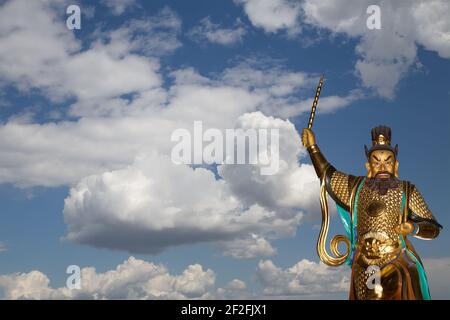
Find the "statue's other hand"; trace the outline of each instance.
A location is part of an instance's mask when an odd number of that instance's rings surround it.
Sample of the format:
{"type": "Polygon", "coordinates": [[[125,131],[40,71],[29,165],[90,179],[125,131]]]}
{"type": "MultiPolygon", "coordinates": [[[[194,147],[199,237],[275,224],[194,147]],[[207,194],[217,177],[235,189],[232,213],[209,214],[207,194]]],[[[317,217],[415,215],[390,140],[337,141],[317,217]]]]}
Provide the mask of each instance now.
{"type": "Polygon", "coordinates": [[[307,148],[315,144],[316,143],[315,138],[315,136],[311,129],[305,128],[302,131],[301,137],[303,146],[306,148],[307,148]]]}
{"type": "Polygon", "coordinates": [[[414,230],[414,225],[410,222],[406,222],[401,224],[396,228],[396,231],[404,236],[411,234],[414,230]]]}

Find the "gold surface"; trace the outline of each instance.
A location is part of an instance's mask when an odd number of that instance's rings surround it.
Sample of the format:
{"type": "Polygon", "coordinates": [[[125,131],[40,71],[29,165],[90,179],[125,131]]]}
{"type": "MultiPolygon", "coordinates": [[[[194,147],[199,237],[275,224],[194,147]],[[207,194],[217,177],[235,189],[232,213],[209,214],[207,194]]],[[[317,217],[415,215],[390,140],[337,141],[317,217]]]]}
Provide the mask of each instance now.
{"type": "Polygon", "coordinates": [[[380,134],[377,139],[372,141],[372,145],[390,145],[390,140],[389,140],[382,134],[380,134]]]}
{"type": "Polygon", "coordinates": [[[376,217],[382,214],[386,211],[386,206],[383,202],[376,200],[374,200],[369,203],[366,210],[368,215],[375,218],[376,217]]]}
{"type": "Polygon", "coordinates": [[[368,289],[367,284],[366,285],[368,278],[374,273],[366,273],[367,269],[368,266],[364,263],[360,263],[358,259],[355,263],[353,269],[353,283],[355,291],[356,297],[358,300],[362,300],[369,299],[370,297],[370,291],[372,291],[368,289]]]}
{"type": "Polygon", "coordinates": [[[317,106],[321,91],[323,84],[324,79],[324,75],[322,75],[319,81],[319,83],[316,89],[315,97],[314,98],[310,115],[308,122],[308,126],[307,127],[308,129],[312,129],[312,127],[314,119],[317,106]]]}
{"type": "Polygon", "coordinates": [[[370,153],[370,157],[366,163],[366,168],[368,172],[367,175],[368,178],[376,177],[378,173],[385,172],[389,173],[393,176],[398,177],[398,170],[399,162],[396,160],[395,155],[392,151],[384,150],[375,150],[370,153]]]}
{"type": "Polygon", "coordinates": [[[429,209],[424,199],[420,193],[415,187],[410,197],[409,207],[415,214],[423,218],[430,219],[434,219],[432,213],[429,209]]]}
{"type": "Polygon", "coordinates": [[[389,237],[386,233],[377,231],[372,231],[365,234],[359,242],[357,246],[358,250],[361,251],[361,255],[364,262],[369,265],[373,265],[374,264],[379,265],[394,258],[401,248],[401,244],[399,239],[393,239],[389,237]]]}
{"type": "Polygon", "coordinates": [[[370,275],[365,273],[369,265],[376,265],[381,266],[391,261],[397,257],[401,250],[400,239],[396,229],[401,222],[402,216],[401,204],[402,200],[402,192],[401,183],[396,189],[389,189],[385,195],[380,195],[377,191],[369,188],[366,183],[361,188],[356,205],[357,209],[357,232],[358,236],[357,251],[358,258],[355,262],[353,277],[356,299],[371,299],[376,298],[376,293],[372,290],[368,290],[366,283],[370,275]]]}
{"type": "Polygon", "coordinates": [[[357,207],[358,220],[357,231],[359,240],[364,239],[366,233],[375,232],[386,234],[388,238],[394,241],[398,241],[399,237],[396,231],[396,227],[401,223],[402,213],[401,207],[402,197],[402,189],[400,183],[398,188],[391,189],[384,195],[380,195],[377,190],[374,190],[368,187],[366,182],[361,188],[358,198],[357,207]],[[372,216],[369,210],[374,202],[382,202],[384,205],[384,210],[382,215],[372,216]]]}
{"type": "Polygon", "coordinates": [[[343,203],[348,206],[350,206],[350,193],[348,185],[348,175],[345,174],[338,171],[335,171],[332,176],[331,179],[331,188],[336,197],[343,203]]]}

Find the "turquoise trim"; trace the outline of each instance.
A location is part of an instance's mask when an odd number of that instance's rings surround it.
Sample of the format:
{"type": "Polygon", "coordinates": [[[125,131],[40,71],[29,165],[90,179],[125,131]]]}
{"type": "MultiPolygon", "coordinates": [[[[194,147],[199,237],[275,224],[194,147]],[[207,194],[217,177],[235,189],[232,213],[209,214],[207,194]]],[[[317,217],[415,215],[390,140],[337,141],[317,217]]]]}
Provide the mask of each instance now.
{"type": "Polygon", "coordinates": [[[406,196],[404,192],[403,191],[402,197],[401,208],[401,212],[403,216],[403,214],[406,200],[406,196]]]}
{"type": "Polygon", "coordinates": [[[353,245],[352,228],[352,223],[350,217],[350,213],[346,210],[336,203],[336,206],[341,219],[345,229],[347,236],[350,240],[351,245],[350,250],[351,250],[345,262],[347,265],[351,265],[353,252],[354,244],[353,245]]]}
{"type": "Polygon", "coordinates": [[[338,212],[340,216],[346,232],[347,236],[350,240],[352,239],[351,224],[350,216],[349,212],[336,203],[336,205],[338,212]]]}
{"type": "MultiPolygon", "coordinates": [[[[404,238],[403,235],[400,235],[401,244],[403,249],[405,249],[406,252],[411,259],[412,259],[416,266],[419,274],[419,278],[422,295],[424,300],[431,300],[431,299],[427,277],[424,269],[421,263],[420,262],[412,252],[406,247],[406,243],[404,238]]],[[[403,192],[401,208],[403,213],[406,200],[406,196],[403,192]]]]}
{"type": "Polygon", "coordinates": [[[350,253],[345,262],[347,265],[351,266],[354,252],[356,248],[356,225],[357,221],[356,216],[356,203],[360,189],[364,182],[365,178],[359,184],[355,197],[355,204],[353,212],[354,212],[353,217],[351,216],[349,212],[336,203],[337,210],[343,223],[347,236],[349,239],[351,244],[350,253]]]}
{"type": "Polygon", "coordinates": [[[424,269],[421,263],[409,249],[406,249],[406,251],[410,257],[415,263],[417,267],[419,275],[421,291],[422,291],[422,295],[424,300],[431,300],[431,299],[427,277],[424,269]]]}

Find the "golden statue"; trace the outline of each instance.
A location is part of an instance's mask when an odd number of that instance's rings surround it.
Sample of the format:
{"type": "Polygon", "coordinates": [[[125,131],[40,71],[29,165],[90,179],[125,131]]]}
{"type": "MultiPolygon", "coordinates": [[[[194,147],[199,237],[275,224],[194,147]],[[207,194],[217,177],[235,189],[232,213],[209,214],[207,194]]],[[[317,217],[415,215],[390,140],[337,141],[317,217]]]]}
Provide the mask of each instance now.
{"type": "Polygon", "coordinates": [[[372,129],[372,145],[369,150],[365,145],[367,175],[359,177],[346,174],[335,169],[326,159],[317,145],[315,136],[311,129],[323,79],[321,78],[315,97],[308,127],[302,131],[302,142],[309,153],[316,172],[321,182],[321,191],[322,225],[317,245],[317,249],[320,259],[329,266],[336,266],[346,263],[352,267],[349,299],[430,299],[427,279],[421,260],[408,239],[409,235],[422,239],[432,239],[438,236],[442,226],[437,222],[419,191],[412,183],[398,179],[398,145],[391,147],[391,129],[385,126],[379,126],[372,129]],[[327,252],[326,247],[329,219],[327,193],[335,202],[348,236],[338,235],[332,239],[330,245],[333,256],[327,252]],[[347,252],[343,254],[337,249],[340,242],[346,242],[347,252]]]}

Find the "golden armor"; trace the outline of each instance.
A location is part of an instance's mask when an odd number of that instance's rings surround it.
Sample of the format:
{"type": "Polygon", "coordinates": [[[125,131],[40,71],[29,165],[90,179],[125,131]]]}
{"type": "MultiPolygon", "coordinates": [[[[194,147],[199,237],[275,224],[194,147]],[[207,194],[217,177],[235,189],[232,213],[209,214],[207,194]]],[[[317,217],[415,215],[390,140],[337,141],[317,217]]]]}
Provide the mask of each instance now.
{"type": "Polygon", "coordinates": [[[314,167],[321,180],[321,203],[323,220],[317,247],[318,255],[324,263],[336,267],[346,262],[351,265],[352,271],[349,299],[430,299],[429,290],[425,272],[420,258],[407,238],[408,234],[423,239],[431,239],[437,237],[442,227],[435,219],[417,188],[409,182],[398,179],[398,163],[397,158],[398,146],[391,147],[391,130],[383,125],[372,129],[372,148],[365,147],[367,159],[366,167],[369,173],[364,177],[357,177],[337,171],[325,158],[316,144],[313,132],[309,129],[303,129],[302,142],[308,150],[314,167]],[[335,201],[348,236],[337,235],[330,242],[332,255],[327,252],[326,245],[329,219],[328,214],[327,193],[335,201]],[[339,242],[346,242],[347,252],[341,253],[338,249],[339,242]],[[377,285],[370,286],[374,277],[378,277],[377,285]]]}

